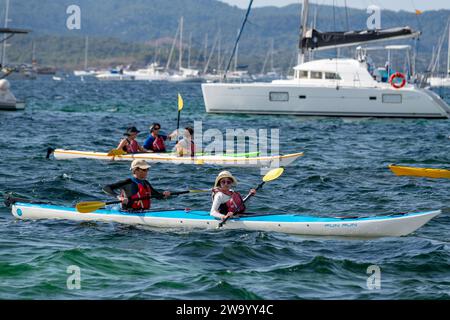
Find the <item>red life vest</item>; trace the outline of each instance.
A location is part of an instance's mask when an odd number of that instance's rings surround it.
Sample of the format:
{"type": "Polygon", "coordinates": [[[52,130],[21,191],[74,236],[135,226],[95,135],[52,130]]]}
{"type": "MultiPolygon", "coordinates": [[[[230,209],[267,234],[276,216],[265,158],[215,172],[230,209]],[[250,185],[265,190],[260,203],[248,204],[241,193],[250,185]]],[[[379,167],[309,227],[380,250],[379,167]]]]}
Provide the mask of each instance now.
{"type": "Polygon", "coordinates": [[[131,140],[126,139],[128,143],[125,147],[124,145],[124,151],[128,153],[137,153],[139,151],[138,148],[138,144],[136,140],[131,140]]]}
{"type": "Polygon", "coordinates": [[[130,203],[126,205],[128,206],[126,207],[131,208],[135,210],[146,210],[150,209],[151,205],[151,190],[150,185],[145,183],[141,183],[133,179],[133,182],[137,184],[138,188],[138,189],[137,193],[131,196],[130,199],[136,201],[130,201],[130,203]],[[143,200],[138,200],[141,199],[143,200]]]}
{"type": "Polygon", "coordinates": [[[152,145],[152,150],[155,151],[160,152],[164,152],[166,150],[164,142],[164,139],[160,136],[159,136],[155,138],[152,145]]]}
{"type": "Polygon", "coordinates": [[[246,209],[242,196],[237,192],[229,191],[225,191],[219,188],[214,188],[213,191],[213,198],[216,193],[221,192],[231,197],[226,203],[220,205],[219,209],[220,213],[225,214],[229,212],[233,212],[235,214],[240,214],[244,213],[246,209]]]}

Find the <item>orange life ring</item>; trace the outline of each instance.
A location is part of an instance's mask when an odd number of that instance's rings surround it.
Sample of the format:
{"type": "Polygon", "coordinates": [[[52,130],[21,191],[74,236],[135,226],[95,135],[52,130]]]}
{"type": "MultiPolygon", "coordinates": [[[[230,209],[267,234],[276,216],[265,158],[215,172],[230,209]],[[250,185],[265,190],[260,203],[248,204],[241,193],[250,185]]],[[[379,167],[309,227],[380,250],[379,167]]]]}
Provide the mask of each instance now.
{"type": "Polygon", "coordinates": [[[401,73],[399,72],[395,72],[397,73],[392,74],[389,79],[389,82],[394,88],[399,89],[405,86],[406,82],[405,76],[401,73]],[[397,78],[400,78],[402,83],[398,84],[393,81],[397,78]]]}

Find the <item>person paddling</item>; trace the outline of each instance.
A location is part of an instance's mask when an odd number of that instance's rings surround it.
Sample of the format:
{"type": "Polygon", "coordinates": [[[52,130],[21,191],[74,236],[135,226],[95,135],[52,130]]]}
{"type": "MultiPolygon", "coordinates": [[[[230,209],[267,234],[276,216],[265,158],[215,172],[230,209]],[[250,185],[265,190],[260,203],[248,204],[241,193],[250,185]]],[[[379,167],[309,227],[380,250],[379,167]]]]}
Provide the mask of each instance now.
{"type": "Polygon", "coordinates": [[[137,128],[133,126],[134,127],[129,127],[123,135],[127,137],[121,140],[117,148],[118,150],[122,150],[126,152],[127,153],[131,153],[148,152],[141,146],[140,146],[136,139],[139,132],[140,132],[137,128]]]}
{"type": "Polygon", "coordinates": [[[151,208],[151,198],[161,199],[169,197],[172,193],[168,191],[159,192],[152,187],[150,183],[146,180],[150,166],[145,160],[137,159],[132,162],[130,169],[132,172],[132,177],[128,179],[103,187],[103,191],[108,194],[118,198],[122,203],[122,209],[132,211],[147,210],[151,208]],[[115,191],[120,189],[120,195],[115,191]]]}
{"type": "Polygon", "coordinates": [[[196,148],[194,143],[193,138],[194,131],[192,127],[186,127],[184,131],[183,137],[176,145],[176,151],[178,156],[195,156],[196,148]]]}
{"type": "Polygon", "coordinates": [[[144,148],[153,152],[165,152],[166,150],[165,142],[163,141],[169,140],[173,140],[171,139],[175,136],[173,133],[168,136],[159,134],[159,130],[161,129],[161,125],[158,123],[153,123],[150,127],[150,133],[144,143],[144,148]]]}
{"type": "MultiPolygon", "coordinates": [[[[245,207],[244,202],[242,197],[239,193],[232,190],[231,187],[237,185],[237,181],[229,171],[220,172],[215,181],[214,187],[212,193],[212,205],[210,215],[223,220],[227,219],[232,216],[236,214],[241,214],[245,212],[245,207]]],[[[256,195],[256,189],[250,189],[249,195],[256,195]]]]}

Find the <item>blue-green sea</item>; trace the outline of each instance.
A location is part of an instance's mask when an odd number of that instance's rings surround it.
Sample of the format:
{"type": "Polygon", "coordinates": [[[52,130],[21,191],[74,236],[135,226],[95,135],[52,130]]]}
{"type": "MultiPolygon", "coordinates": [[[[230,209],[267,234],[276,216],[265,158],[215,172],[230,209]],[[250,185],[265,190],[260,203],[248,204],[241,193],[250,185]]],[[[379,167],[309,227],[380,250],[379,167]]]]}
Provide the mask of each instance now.
{"type": "MultiPolygon", "coordinates": [[[[387,167],[390,163],[450,169],[450,124],[448,120],[312,118],[281,116],[214,115],[205,113],[200,84],[172,84],[141,82],[54,81],[44,78],[33,81],[11,81],[12,90],[17,97],[26,100],[27,106],[24,112],[0,112],[0,193],[12,192],[16,195],[71,206],[83,200],[110,200],[101,190],[102,186],[129,177],[129,162],[108,162],[84,159],[59,161],[45,158],[47,148],[108,151],[117,145],[126,127],[134,125],[142,132],[138,141],[143,142],[151,122],[159,122],[167,133],[175,129],[177,120],[177,92],[185,100],[180,122],[182,127],[202,120],[204,130],[215,128],[224,132],[229,128],[280,129],[280,151],[284,153],[303,151],[305,155],[288,167],[280,178],[265,185],[249,205],[251,212],[269,213],[273,211],[319,216],[368,215],[441,209],[443,213],[409,236],[366,240],[292,236],[280,233],[216,230],[144,229],[109,223],[84,223],[69,221],[23,221],[14,219],[9,209],[0,204],[0,299],[379,299],[450,299],[450,180],[394,176],[387,167]],[[380,269],[379,287],[368,287],[369,266],[376,266],[380,269]],[[68,286],[73,265],[78,268],[81,282],[79,289],[68,286]]],[[[163,164],[153,164],[148,178],[157,190],[209,189],[222,167],[163,164]]],[[[209,210],[210,194],[185,195],[153,202],[155,208],[192,208],[209,210]]],[[[255,168],[229,168],[240,182],[236,190],[244,193],[261,181],[261,172],[255,168]]],[[[450,92],[441,91],[446,99],[450,103],[450,92]]]]}

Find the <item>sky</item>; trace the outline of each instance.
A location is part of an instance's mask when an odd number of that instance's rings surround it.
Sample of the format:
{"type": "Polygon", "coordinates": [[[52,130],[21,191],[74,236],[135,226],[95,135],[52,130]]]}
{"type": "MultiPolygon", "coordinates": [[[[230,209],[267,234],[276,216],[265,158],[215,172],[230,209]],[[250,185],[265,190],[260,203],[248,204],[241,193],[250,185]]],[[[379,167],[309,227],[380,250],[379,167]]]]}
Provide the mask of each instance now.
{"type": "MultiPolygon", "coordinates": [[[[429,10],[450,9],[450,0],[375,0],[310,0],[310,3],[333,5],[333,1],[336,6],[345,6],[346,2],[348,7],[363,9],[365,9],[370,5],[376,5],[384,9],[397,11],[400,10],[412,11],[413,12],[417,9],[424,11],[429,10]]],[[[270,6],[284,6],[289,4],[302,2],[302,0],[254,0],[253,7],[270,6]]],[[[243,8],[247,8],[250,0],[220,0],[220,1],[243,8]]]]}

